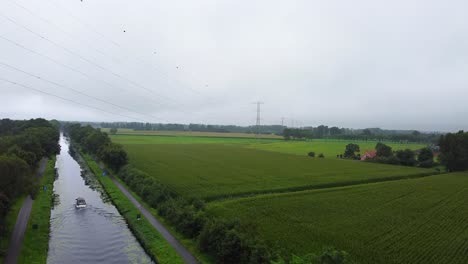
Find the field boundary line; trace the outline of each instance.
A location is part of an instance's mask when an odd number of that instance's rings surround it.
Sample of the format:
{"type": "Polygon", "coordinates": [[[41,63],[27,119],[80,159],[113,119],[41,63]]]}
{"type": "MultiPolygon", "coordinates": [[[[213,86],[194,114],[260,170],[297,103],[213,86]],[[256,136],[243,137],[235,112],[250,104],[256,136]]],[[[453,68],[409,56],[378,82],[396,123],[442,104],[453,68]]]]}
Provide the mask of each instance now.
{"type": "Polygon", "coordinates": [[[219,195],[207,197],[205,199],[206,202],[218,202],[228,200],[233,200],[241,198],[252,197],[272,194],[291,193],[311,190],[315,190],[332,188],[343,187],[376,183],[395,181],[407,179],[412,179],[432,176],[444,174],[440,172],[428,172],[426,173],[422,173],[410,175],[402,176],[391,176],[387,177],[370,179],[350,181],[330,183],[323,184],[307,185],[286,188],[266,190],[257,191],[249,192],[242,192],[234,194],[224,195],[219,195]]]}

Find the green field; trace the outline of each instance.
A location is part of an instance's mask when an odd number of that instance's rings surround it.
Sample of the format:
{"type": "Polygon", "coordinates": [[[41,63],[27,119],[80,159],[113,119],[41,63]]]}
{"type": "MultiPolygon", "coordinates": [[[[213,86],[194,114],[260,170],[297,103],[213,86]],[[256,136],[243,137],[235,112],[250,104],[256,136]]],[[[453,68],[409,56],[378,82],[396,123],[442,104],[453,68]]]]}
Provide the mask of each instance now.
{"type": "MultiPolygon", "coordinates": [[[[306,155],[310,150],[317,154],[322,153],[327,157],[333,158],[340,154],[343,154],[345,147],[348,143],[357,143],[360,147],[361,153],[371,150],[374,150],[377,142],[373,141],[360,141],[328,140],[312,140],[310,141],[286,141],[268,142],[268,144],[262,143],[254,143],[249,145],[248,148],[253,148],[270,151],[302,155],[306,155]]],[[[426,146],[422,144],[407,144],[384,142],[386,144],[392,147],[393,150],[410,149],[414,150],[422,148],[426,146]]]]}
{"type": "Polygon", "coordinates": [[[280,244],[283,249],[300,254],[304,254],[318,250],[325,245],[333,246],[348,251],[359,263],[465,263],[468,259],[468,173],[453,173],[414,179],[343,187],[283,194],[264,195],[256,197],[209,203],[209,211],[227,218],[238,218],[242,220],[256,223],[260,232],[266,239],[280,244]]]}
{"type": "Polygon", "coordinates": [[[153,144],[149,145],[135,144],[124,145],[129,155],[130,163],[167,185],[177,192],[185,196],[193,196],[205,198],[209,200],[219,198],[257,193],[285,191],[324,187],[324,185],[338,185],[354,183],[364,181],[373,181],[390,177],[399,177],[413,175],[432,174],[434,170],[388,165],[378,164],[332,158],[321,159],[245,148],[233,145],[211,144],[153,144]]]}
{"type": "MultiPolygon", "coordinates": [[[[233,144],[248,148],[277,152],[292,154],[302,155],[306,156],[308,152],[313,151],[317,154],[322,153],[329,158],[337,158],[335,156],[343,153],[347,144],[351,143],[355,143],[359,145],[362,153],[374,149],[377,142],[371,141],[356,141],[334,140],[288,141],[278,139],[262,139],[235,137],[211,137],[189,136],[165,136],[135,135],[113,135],[111,137],[114,142],[122,144],[211,144],[233,144]]],[[[423,144],[405,144],[385,142],[387,145],[391,146],[393,150],[410,149],[416,150],[426,146],[423,144]]]]}

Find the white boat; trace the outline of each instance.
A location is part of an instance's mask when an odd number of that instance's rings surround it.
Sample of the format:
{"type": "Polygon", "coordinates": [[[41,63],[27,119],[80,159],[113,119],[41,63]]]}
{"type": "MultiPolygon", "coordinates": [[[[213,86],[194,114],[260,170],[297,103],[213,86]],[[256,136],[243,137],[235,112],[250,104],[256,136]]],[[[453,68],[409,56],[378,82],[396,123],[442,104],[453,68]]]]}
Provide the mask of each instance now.
{"type": "Polygon", "coordinates": [[[81,197],[80,197],[76,198],[76,200],[75,207],[78,208],[85,208],[87,205],[85,199],[81,197]]]}

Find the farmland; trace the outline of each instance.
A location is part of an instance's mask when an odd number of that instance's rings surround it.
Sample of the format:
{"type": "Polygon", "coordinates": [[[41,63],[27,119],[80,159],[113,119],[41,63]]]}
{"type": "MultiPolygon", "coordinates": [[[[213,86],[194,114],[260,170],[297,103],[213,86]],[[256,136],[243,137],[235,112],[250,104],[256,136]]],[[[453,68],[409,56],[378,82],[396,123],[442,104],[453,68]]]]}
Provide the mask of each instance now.
{"type": "Polygon", "coordinates": [[[235,218],[256,223],[262,236],[297,254],[305,254],[319,249],[324,246],[334,246],[352,253],[353,257],[362,263],[465,263],[468,258],[468,230],[466,224],[468,217],[468,173],[463,173],[437,175],[423,178],[326,189],[283,194],[275,194],[210,203],[209,210],[213,213],[228,218],[235,218]]]}
{"type": "Polygon", "coordinates": [[[415,175],[425,175],[433,173],[433,170],[368,163],[333,158],[327,159],[311,159],[305,156],[301,156],[250,149],[234,145],[208,144],[155,144],[151,145],[131,144],[124,145],[130,157],[130,163],[167,185],[177,192],[186,196],[197,196],[210,199],[254,193],[272,192],[316,188],[325,185],[338,185],[365,181],[373,181],[390,177],[401,177],[415,175]]]}
{"type": "MultiPolygon", "coordinates": [[[[123,145],[129,156],[130,163],[186,198],[197,197],[206,200],[209,214],[228,219],[239,219],[243,222],[250,222],[257,226],[260,236],[267,241],[276,244],[286,252],[301,255],[319,251],[326,246],[332,246],[349,252],[353,259],[361,263],[462,263],[467,256],[467,230],[462,223],[468,211],[468,174],[437,174],[436,170],[364,162],[336,158],[350,141],[338,141],[318,140],[295,142],[271,139],[230,138],[183,136],[114,135],[112,140],[123,145]],[[306,154],[310,151],[325,154],[325,158],[309,158],[306,154]]],[[[425,145],[388,143],[394,149],[419,149],[425,145]]],[[[353,142],[360,145],[362,151],[373,149],[376,142],[353,142]]]]}

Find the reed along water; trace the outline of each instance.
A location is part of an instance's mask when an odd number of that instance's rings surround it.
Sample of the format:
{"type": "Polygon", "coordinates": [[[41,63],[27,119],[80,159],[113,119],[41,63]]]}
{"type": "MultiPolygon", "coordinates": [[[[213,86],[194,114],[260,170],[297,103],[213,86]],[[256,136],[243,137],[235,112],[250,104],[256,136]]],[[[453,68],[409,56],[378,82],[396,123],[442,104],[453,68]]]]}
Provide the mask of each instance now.
{"type": "Polygon", "coordinates": [[[60,138],[61,151],[57,158],[56,166],[58,177],[54,184],[55,206],[51,212],[49,250],[47,263],[153,263],[129,229],[124,219],[110,201],[95,177],[86,170],[83,170],[75,159],[81,159],[76,155],[71,155],[69,151],[70,147],[68,140],[62,134],[60,138]],[[79,196],[86,200],[87,208],[75,209],[75,200],[79,196]]]}

